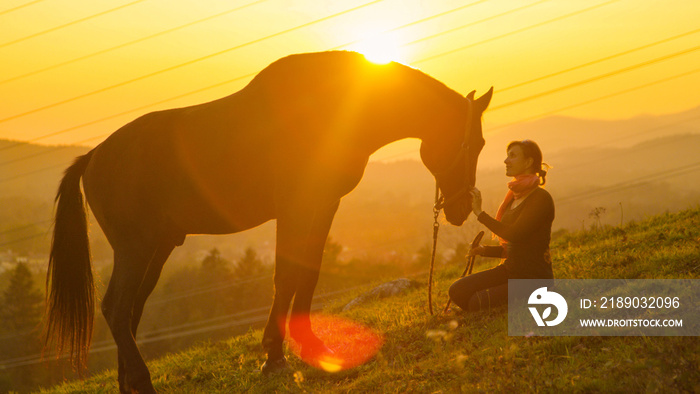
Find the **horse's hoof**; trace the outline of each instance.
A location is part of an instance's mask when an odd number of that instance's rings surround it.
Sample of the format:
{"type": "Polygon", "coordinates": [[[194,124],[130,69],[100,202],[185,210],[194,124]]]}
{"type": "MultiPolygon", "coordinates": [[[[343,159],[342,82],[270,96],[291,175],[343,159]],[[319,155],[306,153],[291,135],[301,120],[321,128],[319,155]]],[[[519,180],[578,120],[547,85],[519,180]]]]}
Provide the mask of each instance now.
{"type": "Polygon", "coordinates": [[[285,357],[284,356],[278,359],[274,360],[269,359],[261,366],[261,371],[263,375],[267,375],[271,373],[276,373],[285,370],[289,368],[285,357]]]}

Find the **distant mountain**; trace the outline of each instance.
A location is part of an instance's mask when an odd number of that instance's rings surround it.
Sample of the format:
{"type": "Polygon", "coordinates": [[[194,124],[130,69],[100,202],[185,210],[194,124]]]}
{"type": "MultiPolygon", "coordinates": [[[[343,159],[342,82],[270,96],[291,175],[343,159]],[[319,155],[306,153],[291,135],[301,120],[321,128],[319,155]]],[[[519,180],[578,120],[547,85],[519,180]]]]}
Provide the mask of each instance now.
{"type": "MultiPolygon", "coordinates": [[[[484,147],[480,161],[491,163],[495,160],[499,165],[505,156],[505,148],[510,141],[528,139],[536,141],[545,153],[545,157],[561,151],[568,151],[586,148],[627,148],[645,141],[673,135],[700,133],[700,107],[679,113],[657,116],[646,115],[622,120],[590,120],[556,116],[491,130],[486,123],[485,130],[486,147],[484,147]]],[[[485,116],[488,121],[488,111],[485,116]]]]}
{"type": "MultiPolygon", "coordinates": [[[[700,199],[700,183],[693,181],[700,173],[700,158],[697,153],[700,143],[700,108],[679,114],[656,117],[642,117],[620,121],[603,121],[562,118],[550,118],[503,130],[487,137],[487,143],[479,162],[477,184],[484,197],[484,210],[494,213],[505,193],[508,179],[504,175],[503,162],[505,146],[510,140],[528,138],[538,141],[543,149],[546,161],[555,166],[550,171],[546,187],[554,197],[557,211],[554,228],[573,230],[591,226],[596,220],[590,213],[596,208],[603,208],[605,212],[599,215],[600,223],[613,225],[666,211],[675,211],[696,205],[700,199]]],[[[331,231],[332,239],[346,248],[345,257],[370,257],[374,259],[390,259],[393,254],[413,254],[431,241],[434,178],[418,160],[405,160],[394,162],[370,162],[359,186],[343,199],[331,231]]],[[[11,148],[16,142],[0,140],[0,244],[31,235],[38,230],[48,231],[49,223],[16,232],[7,232],[15,228],[50,219],[55,191],[63,171],[74,158],[88,151],[87,147],[54,147],[23,143],[11,148]]],[[[216,246],[224,255],[233,256],[250,245],[269,261],[274,253],[274,223],[268,223],[253,230],[230,236],[190,236],[183,247],[177,249],[172,258],[193,261],[203,252],[216,246]]],[[[441,233],[442,253],[473,236],[482,226],[471,217],[460,229],[443,222],[441,233]]],[[[99,258],[109,259],[109,247],[93,223],[92,238],[100,242],[93,250],[99,258]]],[[[24,250],[46,250],[50,237],[22,242],[24,250]]]]}
{"type": "Polygon", "coordinates": [[[58,186],[58,181],[69,164],[78,156],[86,153],[91,148],[76,146],[48,146],[16,141],[0,140],[0,197],[13,196],[30,196],[35,199],[47,201],[52,201],[58,186]]]}

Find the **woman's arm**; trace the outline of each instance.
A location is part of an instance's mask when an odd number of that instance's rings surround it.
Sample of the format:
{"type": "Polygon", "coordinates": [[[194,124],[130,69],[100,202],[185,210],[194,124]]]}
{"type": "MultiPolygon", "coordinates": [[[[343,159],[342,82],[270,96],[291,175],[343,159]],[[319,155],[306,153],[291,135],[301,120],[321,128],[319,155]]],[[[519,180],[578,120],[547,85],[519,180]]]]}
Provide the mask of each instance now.
{"type": "Polygon", "coordinates": [[[483,246],[483,251],[481,255],[485,257],[501,258],[505,258],[505,250],[503,246],[499,245],[497,246],[483,246]]]}
{"type": "Polygon", "coordinates": [[[478,216],[478,220],[493,232],[507,241],[512,242],[517,242],[528,236],[532,231],[541,225],[553,219],[554,209],[553,201],[548,193],[534,193],[528,197],[529,201],[523,202],[523,209],[519,216],[513,224],[509,225],[505,225],[482,211],[478,216]]]}

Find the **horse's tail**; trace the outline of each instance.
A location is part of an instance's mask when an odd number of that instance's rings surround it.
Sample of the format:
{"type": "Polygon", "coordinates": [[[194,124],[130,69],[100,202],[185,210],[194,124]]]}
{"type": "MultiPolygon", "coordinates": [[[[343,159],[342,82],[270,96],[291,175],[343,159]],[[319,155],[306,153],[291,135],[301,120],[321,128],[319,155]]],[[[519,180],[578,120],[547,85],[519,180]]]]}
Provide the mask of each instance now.
{"type": "Polygon", "coordinates": [[[84,205],[80,182],[92,155],[92,151],[85,155],[78,157],[72,165],[67,169],[57,192],[55,222],[47,275],[47,320],[44,345],[45,350],[54,342],[59,357],[65,350],[69,350],[70,360],[78,367],[85,366],[92,336],[94,312],[94,287],[88,237],[87,207],[84,205]]]}

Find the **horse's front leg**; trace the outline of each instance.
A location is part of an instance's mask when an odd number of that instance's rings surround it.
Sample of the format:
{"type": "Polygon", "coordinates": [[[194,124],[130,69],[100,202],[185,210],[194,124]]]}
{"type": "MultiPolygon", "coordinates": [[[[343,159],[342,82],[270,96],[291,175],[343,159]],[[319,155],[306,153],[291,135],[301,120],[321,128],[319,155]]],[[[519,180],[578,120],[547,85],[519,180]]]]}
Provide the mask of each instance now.
{"type": "Polygon", "coordinates": [[[302,346],[302,354],[312,350],[325,349],[322,342],[311,331],[309,315],[312,297],[318,279],[323,250],[333,218],[338,207],[338,202],[319,210],[318,205],[312,209],[296,209],[285,215],[280,215],[277,224],[277,251],[275,273],[275,296],[268,321],[263,336],[263,346],[269,355],[262,372],[269,372],[284,367],[283,343],[287,316],[292,298],[294,298],[293,321],[290,325],[290,335],[302,346]]]}

